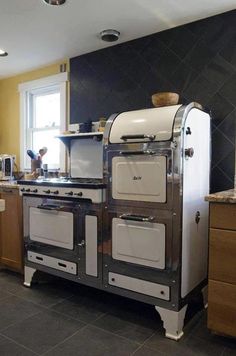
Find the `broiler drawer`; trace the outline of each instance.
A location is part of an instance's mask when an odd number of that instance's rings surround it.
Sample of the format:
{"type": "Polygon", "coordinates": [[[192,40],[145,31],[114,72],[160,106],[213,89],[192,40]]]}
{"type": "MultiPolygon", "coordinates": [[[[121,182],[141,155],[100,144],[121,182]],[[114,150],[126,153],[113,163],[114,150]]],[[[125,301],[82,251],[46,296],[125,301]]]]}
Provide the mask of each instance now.
{"type": "Polygon", "coordinates": [[[35,262],[35,263],[50,267],[55,269],[69,273],[75,275],[77,274],[77,267],[75,263],[59,259],[45,255],[29,251],[27,253],[27,257],[28,261],[35,262]]]}
{"type": "Polygon", "coordinates": [[[167,286],[147,281],[127,276],[115,273],[109,272],[109,285],[122,288],[128,290],[142,294],[158,298],[165,300],[170,300],[170,288],[167,286]]]}
{"type": "Polygon", "coordinates": [[[113,157],[112,162],[112,195],[113,199],[129,200],[134,201],[141,201],[161,203],[166,203],[166,156],[151,155],[126,155],[123,157],[113,157]]]}

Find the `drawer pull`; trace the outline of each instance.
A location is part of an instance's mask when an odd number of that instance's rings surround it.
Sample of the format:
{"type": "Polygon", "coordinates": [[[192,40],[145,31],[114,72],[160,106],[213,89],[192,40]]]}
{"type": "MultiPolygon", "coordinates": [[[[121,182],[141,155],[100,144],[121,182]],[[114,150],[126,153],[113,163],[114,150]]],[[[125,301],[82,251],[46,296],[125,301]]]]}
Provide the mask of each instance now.
{"type": "Polygon", "coordinates": [[[60,262],[58,262],[58,266],[65,268],[67,267],[67,265],[60,262]]]}
{"type": "Polygon", "coordinates": [[[120,138],[121,140],[126,141],[130,139],[150,139],[148,140],[152,141],[154,140],[156,136],[155,135],[141,134],[132,134],[134,135],[130,134],[132,135],[122,135],[120,138]]]}
{"type": "Polygon", "coordinates": [[[42,205],[37,206],[37,208],[41,210],[52,211],[59,211],[62,207],[63,209],[63,207],[51,205],[42,204],[42,205]]]}
{"type": "Polygon", "coordinates": [[[131,214],[123,214],[119,216],[120,219],[127,220],[143,222],[152,222],[155,218],[152,216],[133,215],[131,214]]]}
{"type": "Polygon", "coordinates": [[[156,152],[152,150],[145,150],[143,151],[120,151],[120,154],[123,155],[154,155],[156,152]]]}
{"type": "Polygon", "coordinates": [[[36,256],[36,259],[42,261],[43,261],[43,258],[38,256],[36,256]]]}

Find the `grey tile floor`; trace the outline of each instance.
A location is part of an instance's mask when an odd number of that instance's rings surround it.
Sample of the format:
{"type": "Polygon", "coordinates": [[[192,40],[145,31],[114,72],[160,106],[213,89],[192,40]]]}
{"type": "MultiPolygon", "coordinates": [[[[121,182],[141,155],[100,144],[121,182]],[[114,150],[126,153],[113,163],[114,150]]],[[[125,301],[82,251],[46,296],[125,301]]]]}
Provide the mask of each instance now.
{"type": "Polygon", "coordinates": [[[37,355],[60,356],[127,356],[131,355],[142,356],[174,355],[179,356],[208,355],[221,356],[236,355],[236,340],[213,335],[206,329],[206,312],[200,309],[199,305],[194,305],[189,309],[184,336],[179,342],[172,341],[165,338],[161,320],[153,307],[117,296],[60,279],[54,279],[50,276],[41,275],[40,282],[33,285],[30,289],[22,286],[22,277],[11,272],[0,270],[0,356],[30,356],[37,355]],[[191,318],[193,310],[197,313],[191,318]]]}

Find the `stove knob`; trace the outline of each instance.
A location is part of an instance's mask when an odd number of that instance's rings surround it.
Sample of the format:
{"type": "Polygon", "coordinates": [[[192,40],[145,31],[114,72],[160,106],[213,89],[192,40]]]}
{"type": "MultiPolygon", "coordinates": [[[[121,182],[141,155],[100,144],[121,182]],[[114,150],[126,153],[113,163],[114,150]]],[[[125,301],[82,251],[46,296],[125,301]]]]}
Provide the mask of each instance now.
{"type": "Polygon", "coordinates": [[[185,157],[186,159],[191,158],[192,158],[194,154],[194,150],[193,147],[189,147],[191,148],[186,148],[185,151],[185,157]]]}
{"type": "Polygon", "coordinates": [[[49,194],[52,192],[50,190],[46,190],[42,192],[45,192],[43,193],[49,194]]]}
{"type": "Polygon", "coordinates": [[[59,191],[57,190],[51,193],[54,193],[52,194],[58,195],[59,193],[59,191]]]}
{"type": "Polygon", "coordinates": [[[25,192],[30,192],[30,189],[25,189],[25,192]]]}
{"type": "Polygon", "coordinates": [[[84,196],[83,195],[83,193],[81,192],[73,194],[80,197],[84,196]]]}
{"type": "Polygon", "coordinates": [[[67,192],[64,194],[71,196],[73,195],[73,191],[69,191],[71,192],[67,192]]]}
{"type": "Polygon", "coordinates": [[[37,193],[38,191],[38,189],[36,189],[32,190],[33,193],[37,193]]]}
{"type": "Polygon", "coordinates": [[[25,188],[23,188],[22,187],[21,192],[25,192],[25,188]]]}

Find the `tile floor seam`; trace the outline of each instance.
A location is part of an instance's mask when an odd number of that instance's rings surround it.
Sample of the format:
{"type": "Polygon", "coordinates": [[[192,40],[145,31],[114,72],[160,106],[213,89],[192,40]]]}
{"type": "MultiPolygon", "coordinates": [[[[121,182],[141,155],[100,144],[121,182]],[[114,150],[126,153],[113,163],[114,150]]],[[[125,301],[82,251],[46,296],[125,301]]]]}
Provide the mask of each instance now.
{"type": "MultiPolygon", "coordinates": [[[[43,309],[47,309],[47,307],[43,305],[37,303],[33,301],[22,296],[12,294],[12,296],[14,296],[18,298],[33,304],[36,306],[38,306],[42,308],[43,309]]],[[[1,304],[1,299],[0,302],[1,304]]]]}
{"type": "MultiPolygon", "coordinates": [[[[55,303],[48,305],[50,306],[45,306],[34,301],[32,301],[32,299],[27,298],[27,297],[15,294],[13,294],[10,292],[8,293],[10,293],[14,296],[22,299],[29,302],[33,303],[33,304],[41,307],[45,309],[49,309],[62,302],[72,297],[73,295],[70,296],[62,299],[61,298],[60,302],[55,303]]],[[[26,288],[28,288],[27,286],[26,288]]],[[[0,301],[1,303],[1,299],[0,301]]]]}
{"type": "Polygon", "coordinates": [[[88,326],[91,326],[98,329],[103,331],[104,332],[108,333],[114,336],[124,339],[124,340],[132,342],[138,345],[143,346],[143,344],[139,342],[134,340],[121,335],[115,333],[99,327],[95,325],[91,324],[88,324],[88,326]]]}
{"type": "MultiPolygon", "coordinates": [[[[146,343],[157,333],[155,332],[154,331],[152,335],[151,335],[144,341],[142,346],[145,346],[146,348],[146,343]]],[[[162,328],[158,329],[161,330],[161,329],[162,328]]]]}
{"type": "Polygon", "coordinates": [[[25,349],[29,351],[38,356],[39,356],[41,355],[31,349],[20,343],[13,339],[8,336],[5,335],[0,332],[0,336],[2,336],[3,337],[11,342],[12,342],[17,345],[24,348],[25,349]]]}
{"type": "Polygon", "coordinates": [[[132,352],[130,356],[136,355],[134,354],[144,346],[142,345],[139,346],[139,347],[132,352]]]}
{"type": "MultiPolygon", "coordinates": [[[[49,307],[45,307],[46,310],[54,312],[63,316],[69,317],[71,319],[75,321],[77,321],[81,322],[85,324],[89,324],[90,326],[90,322],[87,322],[83,320],[78,318],[74,318],[73,316],[68,316],[68,314],[62,312],[54,309],[52,309],[49,307]]],[[[94,320],[91,322],[93,322],[102,317],[107,314],[103,314],[101,315],[94,320]]]]}
{"type": "Polygon", "coordinates": [[[55,345],[43,353],[40,354],[40,356],[43,356],[50,352],[54,349],[62,344],[67,341],[74,336],[79,332],[82,330],[86,329],[87,326],[88,328],[88,324],[85,324],[85,325],[76,331],[71,335],[66,338],[55,345]]]}
{"type": "MultiPolygon", "coordinates": [[[[3,300],[4,301],[10,298],[9,297],[8,295],[7,297],[1,298],[0,301],[0,307],[3,300]]],[[[11,296],[12,296],[12,295],[11,294],[11,296]]]]}
{"type": "MultiPolygon", "coordinates": [[[[5,328],[0,329],[0,333],[2,333],[2,332],[7,330],[7,329],[16,325],[27,320],[27,319],[35,316],[39,314],[41,314],[39,313],[43,311],[39,311],[35,313],[27,316],[20,320],[9,325],[5,328]]],[[[2,335],[4,335],[3,333],[2,335]]]]}
{"type": "MultiPolygon", "coordinates": [[[[140,349],[144,347],[147,349],[151,350],[149,351],[154,351],[158,353],[158,356],[162,355],[164,356],[168,356],[171,354],[166,354],[165,352],[152,348],[149,346],[141,345],[134,353],[134,354],[130,355],[131,356],[135,356],[135,353],[139,350],[140,349]]],[[[174,354],[173,356],[175,356],[174,354]]]]}

